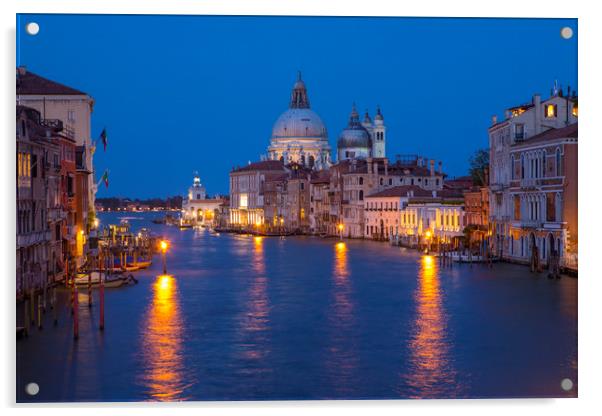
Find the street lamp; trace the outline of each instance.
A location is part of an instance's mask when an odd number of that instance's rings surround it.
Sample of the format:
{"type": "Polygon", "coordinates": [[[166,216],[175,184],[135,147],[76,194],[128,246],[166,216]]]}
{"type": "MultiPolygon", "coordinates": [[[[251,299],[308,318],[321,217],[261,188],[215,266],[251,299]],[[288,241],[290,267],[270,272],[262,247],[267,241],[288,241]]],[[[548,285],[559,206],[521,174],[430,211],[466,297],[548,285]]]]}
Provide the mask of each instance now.
{"type": "Polygon", "coordinates": [[[338,226],[338,228],[340,236],[340,240],[342,240],[343,233],[344,227],[345,226],[341,223],[339,223],[338,226]]]}
{"type": "Polygon", "coordinates": [[[167,274],[166,267],[166,252],[169,246],[168,241],[164,240],[161,240],[160,244],[160,248],[162,253],[163,267],[163,275],[165,275],[167,274]]]}
{"type": "Polygon", "coordinates": [[[430,251],[430,246],[431,238],[432,234],[430,230],[428,230],[425,232],[425,236],[427,241],[427,249],[429,253],[430,251]]]}

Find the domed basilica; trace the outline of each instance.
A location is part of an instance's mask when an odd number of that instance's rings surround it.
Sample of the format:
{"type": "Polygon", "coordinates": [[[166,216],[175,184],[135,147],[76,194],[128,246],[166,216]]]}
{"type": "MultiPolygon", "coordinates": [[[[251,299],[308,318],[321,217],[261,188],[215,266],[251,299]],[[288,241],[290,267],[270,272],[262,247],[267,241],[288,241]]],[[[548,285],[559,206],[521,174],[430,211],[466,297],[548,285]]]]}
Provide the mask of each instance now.
{"type": "MultiPolygon", "coordinates": [[[[331,164],[330,148],[327,130],[321,119],[310,107],[306,86],[299,73],[298,78],[293,87],[289,108],[278,118],[273,127],[270,145],[268,149],[268,160],[280,160],[287,164],[292,163],[298,163],[304,166],[318,170],[328,168],[331,164]]],[[[337,142],[338,160],[353,159],[361,159],[371,157],[385,157],[385,129],[383,117],[379,108],[373,123],[367,111],[361,123],[354,104],[348,125],[341,134],[337,142]]]]}

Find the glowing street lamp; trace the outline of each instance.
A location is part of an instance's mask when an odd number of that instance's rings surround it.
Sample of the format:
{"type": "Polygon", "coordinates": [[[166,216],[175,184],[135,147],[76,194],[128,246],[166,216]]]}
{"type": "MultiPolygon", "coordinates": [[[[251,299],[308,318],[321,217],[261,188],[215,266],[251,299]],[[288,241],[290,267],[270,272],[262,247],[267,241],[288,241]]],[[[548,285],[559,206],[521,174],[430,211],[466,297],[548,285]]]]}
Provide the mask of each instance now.
{"type": "Polygon", "coordinates": [[[161,250],[162,254],[163,266],[163,275],[165,275],[167,274],[166,267],[166,253],[169,246],[169,245],[168,241],[164,240],[161,240],[159,246],[161,250]]]}

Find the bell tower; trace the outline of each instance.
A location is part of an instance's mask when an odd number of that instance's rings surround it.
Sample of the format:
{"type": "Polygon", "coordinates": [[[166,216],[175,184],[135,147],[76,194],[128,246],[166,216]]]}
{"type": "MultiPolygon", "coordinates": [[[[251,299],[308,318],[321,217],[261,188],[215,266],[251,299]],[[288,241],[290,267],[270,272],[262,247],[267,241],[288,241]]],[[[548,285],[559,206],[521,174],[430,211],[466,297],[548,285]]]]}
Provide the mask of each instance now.
{"type": "Polygon", "coordinates": [[[380,106],[378,106],[374,121],[372,133],[372,157],[378,158],[382,158],[386,157],[386,128],[384,122],[384,118],[381,112],[380,106]]]}

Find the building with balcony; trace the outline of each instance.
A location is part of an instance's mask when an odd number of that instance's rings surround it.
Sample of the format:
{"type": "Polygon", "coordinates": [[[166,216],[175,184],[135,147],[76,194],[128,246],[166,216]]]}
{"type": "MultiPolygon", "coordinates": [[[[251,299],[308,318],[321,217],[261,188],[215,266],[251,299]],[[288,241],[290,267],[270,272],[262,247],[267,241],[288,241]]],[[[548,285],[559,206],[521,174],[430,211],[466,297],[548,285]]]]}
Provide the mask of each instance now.
{"type": "Polygon", "coordinates": [[[506,111],[506,119],[500,122],[494,117],[493,124],[489,129],[490,159],[490,190],[489,201],[490,207],[489,220],[491,225],[493,250],[499,256],[505,259],[527,263],[533,261],[549,264],[549,258],[557,256],[565,267],[576,267],[577,249],[577,216],[576,212],[577,190],[577,135],[578,101],[575,93],[564,95],[562,89],[555,88],[548,99],[542,100],[539,94],[534,95],[531,103],[511,108],[506,111]]]}
{"type": "MultiPolygon", "coordinates": [[[[84,164],[91,172],[93,167],[93,144],[91,138],[91,116],[95,100],[86,93],[41,76],[30,71],[26,67],[22,66],[16,69],[16,94],[17,105],[24,105],[35,109],[39,111],[43,120],[53,119],[62,124],[62,134],[74,140],[76,145],[83,149],[84,164]]],[[[94,210],[94,202],[96,187],[92,173],[86,177],[88,182],[86,187],[88,191],[87,202],[89,206],[86,210],[84,222],[88,221],[87,213],[94,210]]]]}

